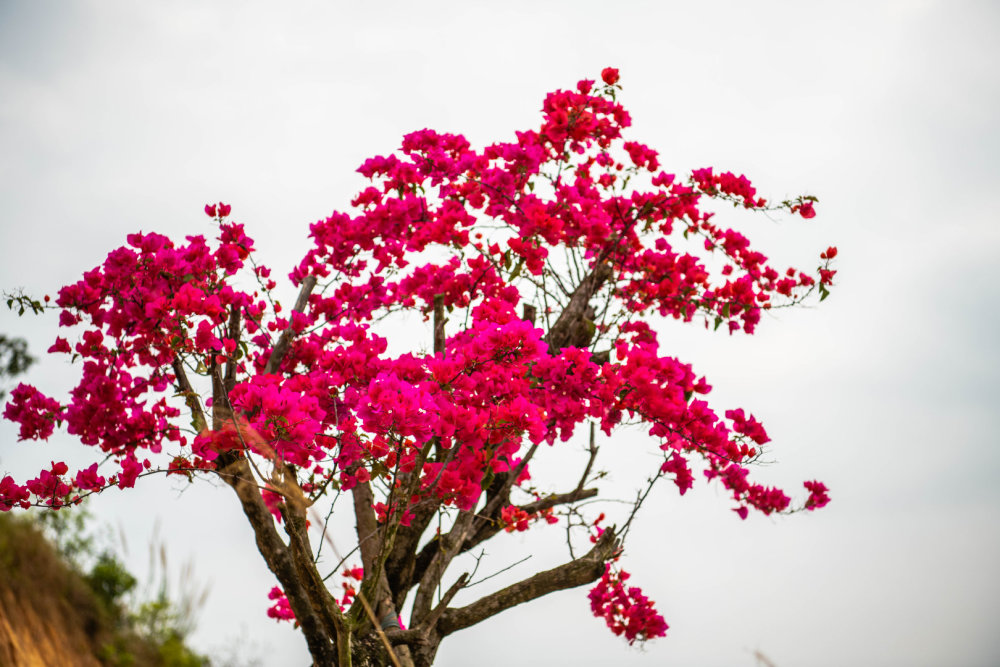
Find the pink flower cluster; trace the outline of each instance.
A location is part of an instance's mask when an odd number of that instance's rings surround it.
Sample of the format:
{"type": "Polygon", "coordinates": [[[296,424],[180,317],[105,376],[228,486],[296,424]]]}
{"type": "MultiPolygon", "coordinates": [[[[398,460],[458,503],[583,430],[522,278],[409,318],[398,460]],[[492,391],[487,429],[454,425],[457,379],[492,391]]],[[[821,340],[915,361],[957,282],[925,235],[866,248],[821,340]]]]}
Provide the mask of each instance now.
{"type": "MultiPolygon", "coordinates": [[[[94,461],[111,461],[101,475],[96,463],[74,473],[58,462],[21,485],[9,476],[0,480],[0,510],[39,504],[57,507],[109,486],[131,487],[141,475],[157,471],[189,475],[213,469],[221,452],[293,465],[306,495],[373,482],[377,518],[411,520],[413,506],[430,498],[464,510],[474,509],[496,475],[519,468],[529,446],[565,442],[585,421],[599,422],[605,434],[633,419],[646,425],[664,453],[652,474],[669,476],[683,495],[695,482],[690,463],[701,459],[707,476],[730,492],[739,515],[788,511],[792,502],[782,491],[751,482],[748,469],[769,439],[761,423],[740,408],[717,413],[704,398],[712,387],[687,364],[663,353],[650,321],[657,315],[752,334],[768,308],[797,303],[817,290],[824,299],[833,280],[836,248],[826,248],[816,272],[774,268],[742,233],[716,224],[708,207],[716,200],[754,210],[767,206],[746,176],[696,169],[687,182],[661,170],[657,151],[622,136],[632,119],[617,100],[620,72],[606,67],[599,85],[589,79],[545,97],[540,125],[478,150],[462,136],[423,130],[406,135],[398,153],[370,158],[358,170],[369,182],[353,201],[353,213],[337,212],[310,225],[312,246],[290,276],[296,285],[313,276],[322,282],[302,311],[285,312],[274,296],[270,269],[255,262],[254,244],[223,202],[204,207],[217,229],[214,240],[189,235],[181,244],[159,234],[132,234],[98,266],[58,293],[59,324],[71,331],[49,349],[79,365],[79,381],[63,403],[23,384],[14,390],[3,416],[20,425],[20,439],[46,440],[59,425],[94,449],[94,461]],[[390,355],[378,324],[402,312],[429,319],[437,303],[447,312],[442,349],[427,340],[412,341],[411,351],[390,355]],[[578,319],[576,333],[557,346],[550,334],[575,286],[586,278],[594,285],[589,314],[578,319]],[[408,499],[384,492],[411,473],[419,482],[408,499]],[[277,368],[268,363],[284,331],[292,338],[277,368]]],[[[648,600],[609,569],[591,598],[596,613],[631,641],[662,635],[666,628],[648,600]]],[[[539,520],[555,521],[551,511],[532,514],[511,504],[500,513],[506,531],[523,531],[539,520]]],[[[806,481],[808,510],[829,502],[825,485],[806,481]]],[[[781,205],[807,219],[815,215],[812,197],[781,205]]],[[[269,509],[279,521],[282,495],[268,486],[261,491],[269,509]]],[[[292,619],[285,597],[275,588],[271,617],[292,619]]],[[[531,479],[531,467],[524,465],[515,484],[531,479]]]]}
{"type": "Polygon", "coordinates": [[[364,577],[364,570],[360,567],[354,567],[350,568],[345,568],[340,575],[345,580],[340,584],[345,594],[337,601],[342,610],[349,606],[357,595],[357,591],[353,582],[362,582],[364,577]]]}
{"type": "Polygon", "coordinates": [[[625,637],[629,643],[665,636],[668,626],[661,615],[656,611],[655,606],[637,587],[625,587],[624,582],[632,576],[627,572],[615,570],[610,562],[605,567],[605,571],[598,583],[588,594],[593,614],[599,618],[603,618],[614,634],[625,637]]]}
{"type": "Polygon", "coordinates": [[[295,616],[288,600],[281,588],[277,587],[273,587],[268,595],[268,599],[273,601],[272,606],[267,609],[267,616],[278,621],[295,621],[295,616]]]}
{"type": "MultiPolygon", "coordinates": [[[[0,508],[19,503],[25,488],[49,489],[39,500],[54,506],[73,500],[72,491],[94,492],[112,483],[126,489],[152,464],[140,452],[159,453],[165,445],[182,446],[187,443],[175,421],[181,411],[169,404],[175,360],[186,358],[203,365],[205,373],[235,359],[236,342],[225,338],[225,320],[233,308],[244,310],[246,331],[259,330],[265,302],[233,289],[227,282],[253,250],[252,241],[244,235],[242,225],[220,223],[220,242],[213,251],[202,236],[189,236],[185,245],[177,246],[165,236],[154,234],[131,234],[127,246],[111,252],[102,266],[86,273],[82,281],[62,289],[56,302],[61,309],[60,326],[86,326],[75,346],[59,336],[49,352],[71,354],[73,361],[81,361],[81,378],[65,406],[27,385],[16,387],[4,411],[4,417],[20,424],[20,439],[47,439],[60,422],[85,445],[95,446],[118,462],[120,473],[107,479],[97,474],[94,466],[55,485],[40,477],[22,486],[10,481],[0,501],[0,508]]],[[[220,219],[229,213],[229,206],[219,204],[220,219]]],[[[204,467],[208,462],[198,459],[192,467],[204,467]]]]}
{"type": "Polygon", "coordinates": [[[44,440],[51,436],[57,421],[61,420],[63,408],[58,402],[41,394],[36,388],[21,383],[11,393],[11,399],[6,406],[2,417],[6,419],[20,424],[19,440],[37,439],[44,440]]]}
{"type": "Polygon", "coordinates": [[[807,481],[803,483],[805,488],[810,494],[805,503],[805,508],[811,511],[817,509],[821,508],[828,504],[830,500],[827,487],[823,483],[816,481],[807,481]]]}
{"type": "Polygon", "coordinates": [[[528,530],[530,524],[538,520],[543,519],[550,524],[558,522],[551,508],[546,509],[535,513],[530,513],[517,506],[510,505],[505,507],[501,510],[501,522],[505,531],[510,533],[515,531],[522,532],[528,530]]]}

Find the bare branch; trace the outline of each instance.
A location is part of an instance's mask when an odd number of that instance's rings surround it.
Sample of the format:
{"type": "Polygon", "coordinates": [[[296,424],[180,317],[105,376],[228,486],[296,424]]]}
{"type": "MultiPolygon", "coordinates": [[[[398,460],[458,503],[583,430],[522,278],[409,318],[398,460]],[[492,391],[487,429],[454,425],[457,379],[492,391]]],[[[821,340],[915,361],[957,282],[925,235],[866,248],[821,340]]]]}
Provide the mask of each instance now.
{"type": "MultiPolygon", "coordinates": [[[[385,567],[388,580],[394,593],[397,607],[401,607],[407,594],[414,583],[414,574],[417,564],[416,554],[420,539],[438,509],[440,502],[436,497],[432,496],[409,508],[413,516],[409,526],[400,525],[385,567]]],[[[430,562],[428,557],[425,564],[430,562]]]]}
{"type": "MultiPolygon", "coordinates": [[[[287,353],[294,333],[289,325],[282,333],[274,347],[263,372],[265,374],[273,374],[279,367],[287,353]]],[[[304,278],[301,285],[300,291],[293,309],[294,312],[303,312],[308,302],[309,297],[316,284],[316,276],[310,275],[304,278]]]]}
{"type": "MultiPolygon", "coordinates": [[[[429,502],[425,511],[415,511],[416,521],[411,520],[409,528],[402,526],[402,519],[407,505],[418,489],[420,481],[420,474],[432,448],[439,443],[436,437],[427,441],[418,453],[417,460],[412,473],[400,476],[403,487],[400,503],[401,507],[396,507],[396,489],[394,484],[388,499],[389,511],[386,525],[383,529],[385,537],[381,542],[377,562],[378,566],[386,569],[385,577],[388,582],[391,571],[395,594],[394,601],[397,606],[401,606],[412,583],[414,560],[412,556],[415,552],[420,536],[439,505],[439,499],[429,502]],[[404,532],[405,542],[400,549],[396,549],[396,539],[401,528],[404,532]],[[407,570],[404,577],[399,566],[407,570]],[[386,564],[391,560],[391,565],[386,564]]],[[[454,447],[449,452],[450,457],[458,447],[454,447]]],[[[430,494],[437,479],[427,493],[430,494]]],[[[448,465],[446,461],[441,472],[448,465]]]]}
{"type": "Polygon", "coordinates": [[[622,540],[626,537],[633,521],[638,511],[644,503],[655,485],[663,476],[663,472],[659,472],[648,480],[647,488],[642,492],[637,493],[637,497],[632,510],[622,529],[622,540]]]}
{"type": "Polygon", "coordinates": [[[568,493],[557,494],[553,494],[519,507],[530,515],[560,505],[572,503],[594,497],[598,494],[598,489],[594,488],[588,489],[578,489],[568,493]]]}
{"type": "Polygon", "coordinates": [[[586,555],[552,569],[544,571],[487,596],[472,604],[461,608],[446,610],[439,621],[437,628],[442,637],[471,626],[519,604],[533,600],[553,592],[583,585],[599,579],[604,570],[604,564],[619,552],[619,544],[613,528],[609,528],[586,555]]]}
{"type": "Polygon", "coordinates": [[[589,457],[588,462],[576,488],[577,492],[581,490],[586,482],[591,470],[598,451],[596,444],[595,431],[595,424],[591,421],[589,432],[589,445],[588,449],[589,453],[589,457]]]}
{"type": "MultiPolygon", "coordinates": [[[[514,568],[515,567],[531,559],[532,555],[531,554],[495,572],[480,579],[470,583],[466,586],[467,588],[476,585],[478,585],[514,568]]],[[[478,558],[477,560],[477,568],[478,566],[478,558]]]]}

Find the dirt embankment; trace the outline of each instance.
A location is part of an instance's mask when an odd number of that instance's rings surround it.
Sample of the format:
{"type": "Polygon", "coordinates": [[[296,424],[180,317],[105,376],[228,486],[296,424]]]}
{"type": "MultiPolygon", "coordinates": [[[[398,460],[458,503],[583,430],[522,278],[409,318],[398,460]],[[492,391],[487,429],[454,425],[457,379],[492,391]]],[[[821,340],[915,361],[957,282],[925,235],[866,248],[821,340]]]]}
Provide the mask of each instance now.
{"type": "Polygon", "coordinates": [[[0,515],[0,667],[87,667],[157,665],[164,664],[156,648],[124,627],[122,611],[102,603],[84,577],[65,561],[31,522],[7,512],[0,515]]]}

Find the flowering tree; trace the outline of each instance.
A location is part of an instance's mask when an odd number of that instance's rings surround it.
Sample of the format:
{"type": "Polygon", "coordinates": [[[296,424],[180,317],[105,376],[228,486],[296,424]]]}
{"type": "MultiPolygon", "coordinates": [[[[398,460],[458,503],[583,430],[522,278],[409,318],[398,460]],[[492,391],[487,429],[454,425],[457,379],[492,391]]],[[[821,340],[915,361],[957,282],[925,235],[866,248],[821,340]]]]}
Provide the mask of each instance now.
{"type": "Polygon", "coordinates": [[[656,315],[752,334],[764,311],[828,295],[834,247],[823,252],[816,274],[776,269],[739,233],[716,224],[704,204],[715,201],[753,211],[781,209],[812,219],[814,197],[801,197],[769,207],[745,177],[699,168],[685,180],[661,171],[656,151],[621,137],[631,118],[617,101],[619,72],[608,67],[600,78],[546,96],[540,128],[516,134],[516,140],[474,150],[462,136],[423,130],[405,136],[399,153],[367,160],[358,171],[371,182],[353,201],[354,214],[337,213],[311,226],[312,247],[289,277],[300,291],[290,312],[274,299],[270,270],[256,262],[254,245],[225,203],[205,207],[220,230],[215,243],[194,235],[179,243],[159,234],[134,234],[78,283],[62,288],[54,304],[11,296],[18,307],[59,308],[60,325],[75,331],[74,342],[60,336],[48,352],[70,355],[80,368],[80,382],[64,402],[23,384],[14,389],[3,415],[20,425],[20,438],[46,440],[58,425],[93,449],[97,462],[77,472],[58,461],[22,485],[6,475],[0,483],[0,507],[64,507],[110,487],[131,488],[142,475],[161,474],[219,478],[232,488],[256,536],[256,547],[277,579],[270,616],[296,622],[317,665],[431,664],[442,639],[525,601],[597,581],[589,596],[593,613],[630,642],[664,635],[668,625],[618,564],[632,519],[658,480],[670,479],[682,494],[694,484],[693,464],[728,492],[741,519],[752,509],[767,514],[819,508],[829,501],[822,483],[805,481],[805,499],[795,507],[785,492],[751,481],[748,470],[769,439],[759,421],[737,408],[720,415],[702,398],[711,388],[690,366],[662,354],[651,322],[656,315]],[[447,575],[456,558],[498,535],[560,522],[568,533],[569,560],[460,607],[452,604],[472,575],[447,575]],[[620,527],[608,526],[597,510],[595,425],[608,436],[624,423],[644,423],[663,454],[620,527]],[[590,436],[576,485],[558,489],[530,477],[531,461],[540,448],[557,447],[585,423],[590,436]],[[319,557],[324,544],[347,546],[325,529],[338,500],[351,497],[357,545],[331,562],[319,557]],[[407,312],[432,323],[432,333],[406,353],[389,355],[384,334],[407,312]],[[329,589],[326,571],[344,578],[329,589]]]}

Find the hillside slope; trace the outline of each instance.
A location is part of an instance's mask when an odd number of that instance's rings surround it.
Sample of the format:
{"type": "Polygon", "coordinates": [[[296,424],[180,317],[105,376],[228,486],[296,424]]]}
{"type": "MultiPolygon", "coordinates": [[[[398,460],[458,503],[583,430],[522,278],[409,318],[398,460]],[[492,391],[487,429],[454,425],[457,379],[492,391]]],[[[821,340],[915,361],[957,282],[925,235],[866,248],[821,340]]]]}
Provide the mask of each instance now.
{"type": "MultiPolygon", "coordinates": [[[[208,661],[190,652],[178,637],[159,640],[141,636],[132,629],[128,615],[119,602],[117,593],[108,594],[108,579],[97,580],[93,572],[86,577],[65,560],[30,521],[0,512],[0,665],[14,667],[103,667],[108,666],[205,667],[208,661]]],[[[111,581],[111,590],[120,592],[128,589],[119,585],[123,577],[135,583],[128,573],[120,570],[118,582],[111,581]]]]}

